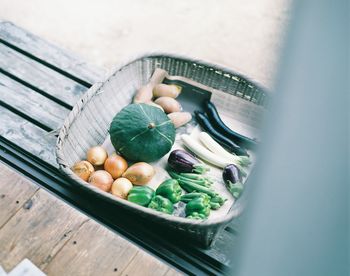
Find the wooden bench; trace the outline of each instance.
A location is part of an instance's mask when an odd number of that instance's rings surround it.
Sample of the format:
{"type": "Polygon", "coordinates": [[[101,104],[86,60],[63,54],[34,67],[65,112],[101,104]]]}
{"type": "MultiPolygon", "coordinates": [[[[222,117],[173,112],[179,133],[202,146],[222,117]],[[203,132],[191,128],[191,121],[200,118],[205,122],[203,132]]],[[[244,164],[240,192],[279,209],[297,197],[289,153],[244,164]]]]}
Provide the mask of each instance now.
{"type": "Polygon", "coordinates": [[[208,273],[217,274],[234,265],[230,259],[230,251],[234,245],[237,234],[235,223],[228,226],[220,235],[211,248],[207,249],[200,248],[184,237],[179,236],[165,228],[158,227],[125,212],[112,207],[108,204],[72,186],[69,181],[59,173],[55,159],[55,147],[57,131],[74,104],[93,83],[104,80],[105,71],[88,64],[67,51],[61,49],[10,23],[0,21],[0,160],[19,171],[75,208],[85,213],[90,217],[126,238],[187,273],[208,273]]]}

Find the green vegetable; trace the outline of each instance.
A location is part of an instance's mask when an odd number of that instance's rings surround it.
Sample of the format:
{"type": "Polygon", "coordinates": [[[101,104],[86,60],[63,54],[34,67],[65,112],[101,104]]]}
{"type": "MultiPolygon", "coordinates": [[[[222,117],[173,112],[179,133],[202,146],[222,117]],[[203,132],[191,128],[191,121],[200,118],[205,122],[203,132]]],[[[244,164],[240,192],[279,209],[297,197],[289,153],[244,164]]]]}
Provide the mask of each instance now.
{"type": "Polygon", "coordinates": [[[185,191],[190,192],[194,192],[194,191],[203,193],[207,194],[212,197],[215,197],[219,195],[212,189],[210,189],[201,185],[194,183],[191,181],[180,179],[178,179],[178,181],[180,185],[185,191]]]}
{"type": "Polygon", "coordinates": [[[142,206],[147,206],[151,201],[155,194],[154,190],[151,188],[147,186],[134,186],[130,191],[128,197],[128,201],[135,203],[142,206]]]}
{"type": "Polygon", "coordinates": [[[205,199],[210,201],[210,196],[204,193],[192,192],[193,193],[189,193],[182,195],[180,200],[185,203],[187,203],[192,200],[196,198],[201,197],[205,198],[205,199]]]}
{"type": "Polygon", "coordinates": [[[227,181],[226,180],[226,185],[228,189],[235,199],[238,199],[243,191],[244,188],[241,182],[231,183],[233,182],[227,181]]]}
{"type": "Polygon", "coordinates": [[[210,213],[210,200],[208,197],[200,196],[191,200],[186,204],[185,213],[186,213],[186,217],[194,219],[204,219],[208,217],[210,213]]]}
{"type": "Polygon", "coordinates": [[[112,143],[115,149],[129,161],[142,161],[149,162],[154,161],[160,158],[170,151],[175,139],[175,128],[173,124],[163,111],[156,107],[141,103],[142,104],[131,104],[122,109],[112,120],[109,131],[112,143]]]}
{"type": "MultiPolygon", "coordinates": [[[[223,168],[232,163],[229,159],[225,158],[214,153],[198,142],[187,134],[182,134],[181,137],[184,144],[189,150],[195,154],[200,158],[206,161],[211,164],[216,166],[220,168],[223,168]]],[[[246,176],[246,173],[240,165],[239,167],[243,176],[246,176]]]]}
{"type": "Polygon", "coordinates": [[[187,203],[192,200],[198,197],[201,197],[208,198],[210,202],[210,205],[211,209],[216,210],[220,208],[224,203],[226,200],[219,196],[211,197],[208,195],[203,193],[193,192],[191,193],[186,194],[182,196],[181,197],[180,201],[187,203]]]}
{"type": "Polygon", "coordinates": [[[211,209],[216,210],[220,208],[225,202],[228,199],[225,199],[220,196],[215,196],[217,197],[213,197],[210,199],[211,209]]]}
{"type": "Polygon", "coordinates": [[[156,193],[158,195],[160,195],[168,199],[174,203],[176,203],[179,201],[182,194],[182,190],[177,180],[175,179],[167,179],[157,188],[156,193]]]}
{"type": "Polygon", "coordinates": [[[152,200],[148,206],[148,207],[164,213],[171,214],[174,212],[173,203],[168,199],[162,196],[158,195],[156,195],[152,200]]]}
{"type": "Polygon", "coordinates": [[[181,176],[191,179],[196,180],[205,180],[212,185],[213,181],[210,177],[206,177],[202,175],[199,175],[195,173],[180,173],[181,176]]]}
{"type": "Polygon", "coordinates": [[[234,155],[225,150],[222,146],[213,139],[209,134],[205,132],[201,132],[199,135],[199,140],[211,151],[219,156],[221,156],[229,160],[233,163],[243,167],[249,166],[251,162],[248,156],[240,156],[234,155]]]}
{"type": "Polygon", "coordinates": [[[210,187],[212,183],[213,182],[209,182],[206,178],[202,177],[203,178],[194,179],[193,177],[191,178],[188,177],[183,175],[182,173],[178,174],[174,172],[169,170],[168,172],[171,177],[178,180],[182,180],[196,184],[207,187],[210,187]]]}

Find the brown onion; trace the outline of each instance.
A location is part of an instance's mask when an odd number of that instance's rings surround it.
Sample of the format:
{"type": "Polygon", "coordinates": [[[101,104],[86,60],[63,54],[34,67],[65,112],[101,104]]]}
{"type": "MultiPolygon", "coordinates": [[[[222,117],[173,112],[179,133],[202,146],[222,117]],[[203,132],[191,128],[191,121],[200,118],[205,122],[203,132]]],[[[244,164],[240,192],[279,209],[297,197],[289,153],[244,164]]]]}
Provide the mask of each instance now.
{"type": "Polygon", "coordinates": [[[125,178],[122,177],[115,180],[112,185],[111,192],[114,195],[123,199],[127,198],[129,192],[133,187],[132,183],[126,178],[125,178]]]}
{"type": "Polygon", "coordinates": [[[91,164],[96,166],[103,165],[108,156],[107,152],[106,151],[103,147],[99,146],[95,146],[95,147],[90,148],[87,153],[87,159],[91,164]]]}
{"type": "Polygon", "coordinates": [[[101,170],[100,170],[92,173],[89,179],[89,183],[95,186],[104,191],[108,192],[111,188],[113,182],[113,178],[112,177],[108,172],[101,170]]]}
{"type": "Polygon", "coordinates": [[[128,167],[127,161],[125,159],[118,155],[114,153],[105,160],[104,167],[105,171],[109,172],[113,178],[114,179],[118,178],[125,172],[128,167]]]}
{"type": "Polygon", "coordinates": [[[94,168],[90,162],[84,160],[82,161],[80,161],[74,164],[72,168],[71,168],[74,173],[83,180],[86,181],[88,180],[91,174],[92,173],[94,172],[94,168]]]}
{"type": "Polygon", "coordinates": [[[138,162],[129,167],[123,174],[122,176],[128,179],[135,185],[143,185],[147,183],[151,180],[155,173],[155,171],[153,167],[149,164],[144,162],[138,162]]]}

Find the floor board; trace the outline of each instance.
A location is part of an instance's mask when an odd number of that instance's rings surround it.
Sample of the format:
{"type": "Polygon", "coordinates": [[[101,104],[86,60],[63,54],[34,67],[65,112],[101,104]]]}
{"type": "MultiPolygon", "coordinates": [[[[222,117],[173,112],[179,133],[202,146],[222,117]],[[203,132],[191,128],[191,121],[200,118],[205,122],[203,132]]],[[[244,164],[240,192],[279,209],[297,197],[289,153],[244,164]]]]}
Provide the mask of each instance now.
{"type": "Polygon", "coordinates": [[[181,275],[177,271],[123,238],[117,235],[50,194],[11,169],[0,163],[0,176],[7,181],[0,182],[0,208],[7,204],[15,202],[16,208],[7,208],[7,215],[1,214],[0,220],[4,222],[0,230],[0,265],[7,271],[13,269],[22,259],[27,258],[42,270],[49,275],[118,275],[123,273],[130,275],[163,275],[170,271],[174,275],[181,275]],[[12,182],[17,184],[13,189],[8,189],[12,182]],[[23,188],[23,194],[18,192],[19,187],[23,188]]]}

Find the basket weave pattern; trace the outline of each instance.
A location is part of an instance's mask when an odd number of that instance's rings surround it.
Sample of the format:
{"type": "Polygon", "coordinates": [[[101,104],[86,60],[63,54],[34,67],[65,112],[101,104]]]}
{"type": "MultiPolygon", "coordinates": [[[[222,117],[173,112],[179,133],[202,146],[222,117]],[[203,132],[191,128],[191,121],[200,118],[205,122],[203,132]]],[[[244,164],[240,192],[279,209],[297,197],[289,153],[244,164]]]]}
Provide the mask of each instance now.
{"type": "Polygon", "coordinates": [[[146,217],[160,223],[166,224],[170,227],[189,235],[195,240],[208,247],[220,230],[240,212],[240,205],[238,200],[227,215],[219,219],[209,219],[205,221],[197,221],[165,214],[131,203],[104,192],[78,178],[70,169],[74,163],[85,158],[85,154],[90,147],[103,143],[108,133],[110,123],[117,112],[130,103],[136,90],[147,82],[156,68],[161,68],[165,70],[171,75],[182,76],[208,86],[242,98],[259,105],[264,105],[266,101],[266,94],[256,85],[239,75],[227,69],[200,61],[169,55],[154,55],[139,58],[121,67],[104,82],[96,84],[79,100],[65,121],[58,138],[56,151],[58,164],[62,172],[71,178],[74,184],[108,200],[118,206],[131,210],[139,215],[146,217]]]}

